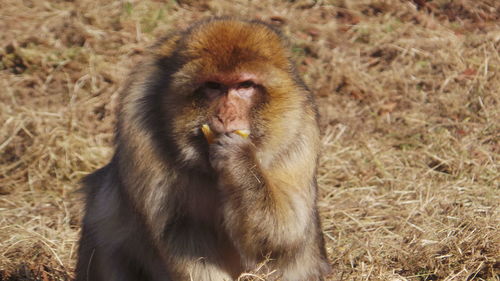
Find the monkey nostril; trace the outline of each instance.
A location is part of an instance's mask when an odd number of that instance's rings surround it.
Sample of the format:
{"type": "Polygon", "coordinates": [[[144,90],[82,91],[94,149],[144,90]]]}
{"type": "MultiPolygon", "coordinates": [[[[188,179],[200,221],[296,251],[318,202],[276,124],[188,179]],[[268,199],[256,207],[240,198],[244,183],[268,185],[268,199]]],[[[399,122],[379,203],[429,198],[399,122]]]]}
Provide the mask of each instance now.
{"type": "Polygon", "coordinates": [[[224,125],[224,121],[218,114],[216,117],[219,122],[224,125]]]}

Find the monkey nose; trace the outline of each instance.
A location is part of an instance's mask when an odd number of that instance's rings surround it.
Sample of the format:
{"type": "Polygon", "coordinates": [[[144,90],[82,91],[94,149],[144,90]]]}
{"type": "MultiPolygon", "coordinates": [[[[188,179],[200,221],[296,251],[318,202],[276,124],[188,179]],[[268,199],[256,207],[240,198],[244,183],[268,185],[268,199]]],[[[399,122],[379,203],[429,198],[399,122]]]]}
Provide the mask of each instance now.
{"type": "Polygon", "coordinates": [[[226,131],[224,119],[220,116],[218,115],[213,116],[210,121],[210,126],[212,130],[216,133],[220,134],[221,133],[225,133],[226,131]]]}
{"type": "Polygon", "coordinates": [[[216,116],[218,122],[220,122],[223,126],[224,124],[225,123],[223,118],[219,115],[216,116]]]}

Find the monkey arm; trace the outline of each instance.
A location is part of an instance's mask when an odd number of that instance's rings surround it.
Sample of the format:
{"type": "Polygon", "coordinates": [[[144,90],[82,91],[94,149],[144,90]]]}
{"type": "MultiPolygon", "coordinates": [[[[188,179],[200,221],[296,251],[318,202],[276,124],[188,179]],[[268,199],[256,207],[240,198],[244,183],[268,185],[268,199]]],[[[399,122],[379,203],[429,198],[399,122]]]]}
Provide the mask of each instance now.
{"type": "Polygon", "coordinates": [[[293,146],[293,150],[281,152],[272,165],[263,169],[256,158],[253,146],[246,140],[233,134],[229,134],[218,140],[216,144],[211,148],[211,164],[219,173],[219,185],[224,195],[224,202],[223,209],[225,227],[244,259],[252,263],[261,260],[263,256],[270,253],[274,256],[292,254],[302,248],[308,239],[313,239],[316,231],[314,206],[316,193],[314,177],[316,157],[313,149],[309,148],[304,140],[298,139],[293,146]]]}

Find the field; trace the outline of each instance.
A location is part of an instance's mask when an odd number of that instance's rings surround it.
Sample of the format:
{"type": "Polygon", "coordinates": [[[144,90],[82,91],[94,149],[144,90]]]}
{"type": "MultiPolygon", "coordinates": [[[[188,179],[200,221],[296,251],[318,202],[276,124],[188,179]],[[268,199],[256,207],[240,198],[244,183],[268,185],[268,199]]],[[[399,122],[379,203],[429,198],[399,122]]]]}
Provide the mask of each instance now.
{"type": "Polygon", "coordinates": [[[59,0],[55,1],[1,0],[0,9],[0,281],[37,280],[70,280],[73,275],[82,213],[82,195],[78,191],[80,178],[109,161],[113,151],[113,133],[117,96],[129,73],[144,52],[159,36],[208,16],[227,15],[263,20],[278,27],[288,36],[299,71],[316,96],[320,111],[323,147],[318,178],[321,194],[319,203],[329,258],[333,270],[329,280],[500,280],[500,0],[404,0],[230,1],[151,0],[135,1],[59,0]]]}

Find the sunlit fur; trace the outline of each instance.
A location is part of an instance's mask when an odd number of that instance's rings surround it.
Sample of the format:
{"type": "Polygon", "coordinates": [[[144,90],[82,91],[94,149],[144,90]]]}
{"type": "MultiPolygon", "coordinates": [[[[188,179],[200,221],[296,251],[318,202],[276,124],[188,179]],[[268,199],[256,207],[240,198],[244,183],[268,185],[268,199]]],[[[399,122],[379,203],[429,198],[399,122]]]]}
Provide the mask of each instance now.
{"type": "Polygon", "coordinates": [[[134,71],[121,96],[116,142],[116,153],[108,165],[87,177],[84,182],[87,193],[86,214],[84,218],[76,280],[201,280],[205,281],[234,280],[243,272],[251,270],[266,257],[270,257],[269,267],[277,272],[272,276],[285,281],[321,280],[328,269],[316,205],[316,183],[315,176],[319,143],[316,109],[310,93],[296,74],[285,42],[277,31],[260,22],[250,22],[227,19],[202,21],[183,32],[170,35],[155,45],[145,59],[134,71]],[[210,149],[199,128],[208,121],[210,108],[196,92],[201,83],[214,75],[232,75],[236,73],[253,73],[263,87],[265,99],[252,110],[250,147],[216,170],[209,162],[209,153],[228,153],[210,149]]]}

